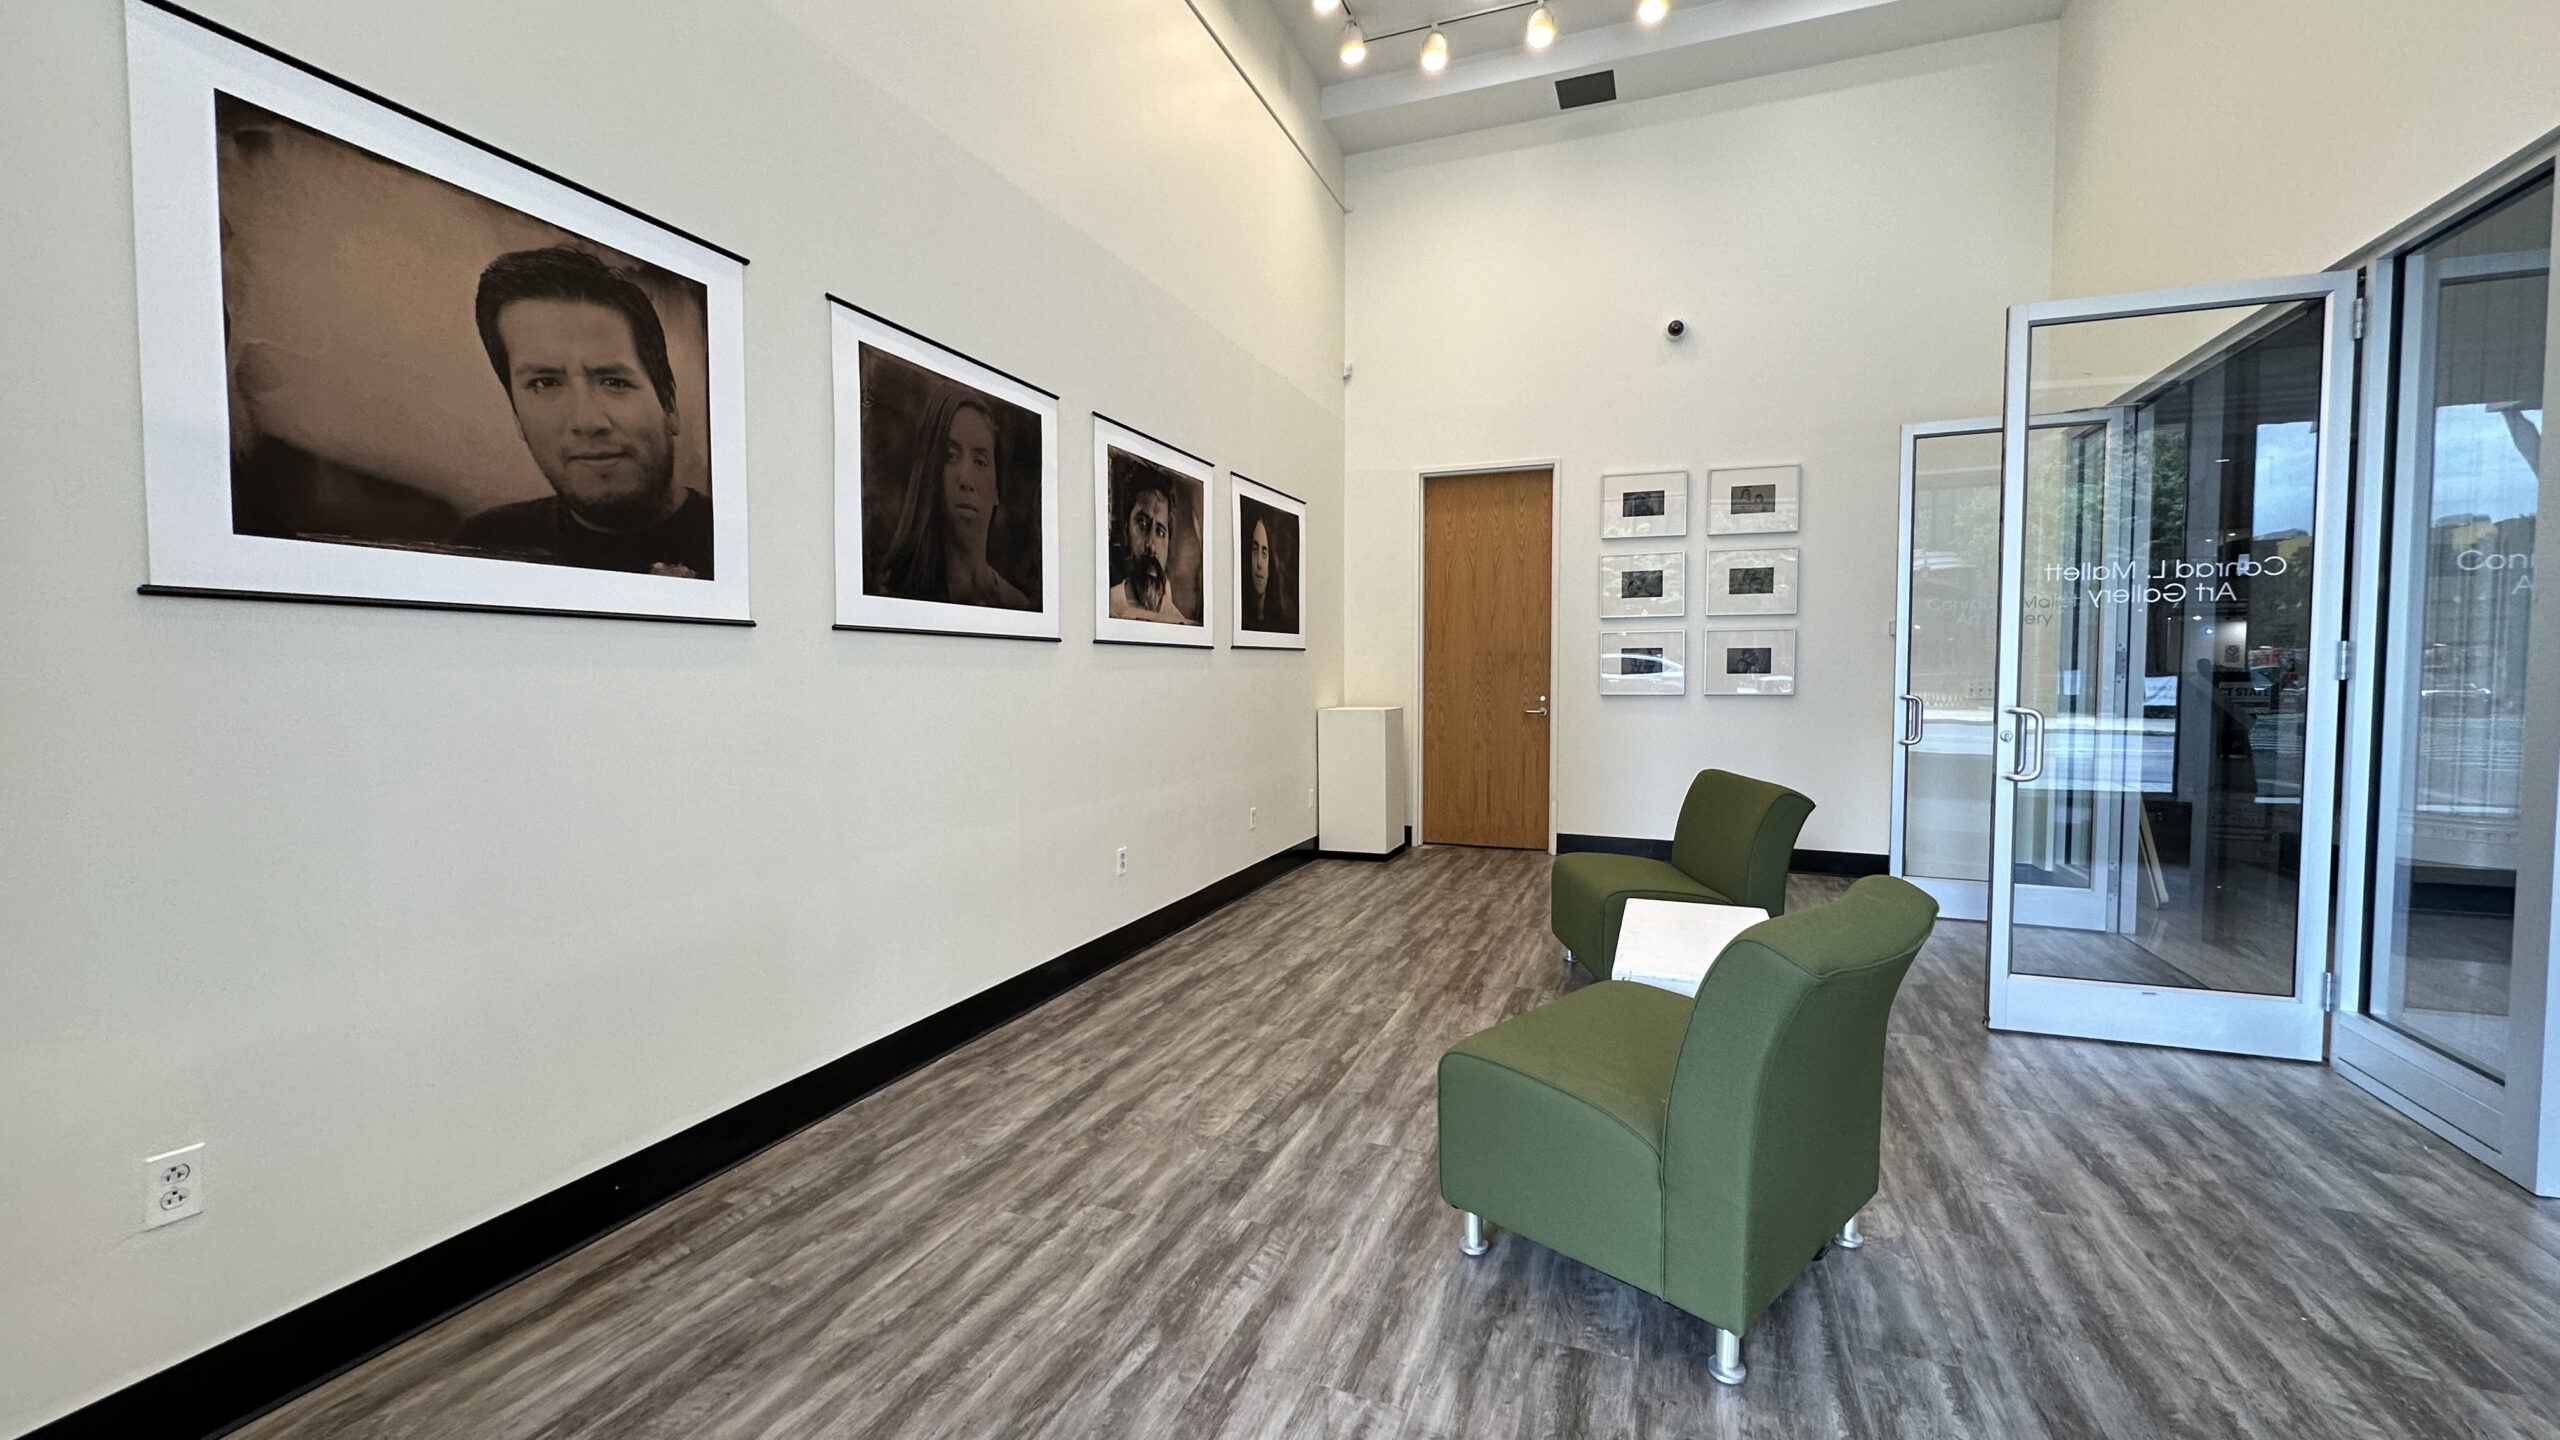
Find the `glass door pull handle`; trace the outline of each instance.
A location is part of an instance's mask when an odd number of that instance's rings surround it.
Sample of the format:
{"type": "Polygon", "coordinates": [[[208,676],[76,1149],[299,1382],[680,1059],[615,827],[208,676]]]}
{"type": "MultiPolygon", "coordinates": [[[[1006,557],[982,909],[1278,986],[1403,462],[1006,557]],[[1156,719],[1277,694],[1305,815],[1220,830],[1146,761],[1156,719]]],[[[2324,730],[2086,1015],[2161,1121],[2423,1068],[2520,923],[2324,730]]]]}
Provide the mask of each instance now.
{"type": "Polygon", "coordinates": [[[2014,768],[2003,772],[2000,778],[2015,783],[2026,783],[2039,778],[2044,768],[2046,716],[2032,708],[2013,706],[2004,708],[2002,713],[2018,719],[2016,761],[2014,768]]]}
{"type": "Polygon", "coordinates": [[[1897,742],[1904,746],[1913,746],[1921,741],[1925,731],[1925,703],[1918,695],[1906,693],[1897,697],[1903,708],[1903,726],[1897,742]]]}

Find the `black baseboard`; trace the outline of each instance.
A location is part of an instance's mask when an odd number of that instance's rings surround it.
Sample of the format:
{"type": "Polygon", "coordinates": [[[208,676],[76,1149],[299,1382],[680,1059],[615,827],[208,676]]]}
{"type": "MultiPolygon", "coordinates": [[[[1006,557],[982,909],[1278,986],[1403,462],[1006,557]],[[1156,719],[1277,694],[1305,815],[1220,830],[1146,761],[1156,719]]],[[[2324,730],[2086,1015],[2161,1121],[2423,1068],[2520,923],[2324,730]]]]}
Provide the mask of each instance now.
{"type": "Polygon", "coordinates": [[[66,1440],[70,1437],[196,1437],[220,1435],[401,1342],[929,1062],[1040,1006],[1314,857],[1312,838],[627,1157],[144,1379],[30,1433],[26,1440],[66,1440]]]}
{"type": "MultiPolygon", "coordinates": [[[[1854,877],[1889,873],[1889,856],[1864,852],[1796,849],[1791,854],[1790,868],[1793,872],[1854,877]]],[[[1556,853],[1596,852],[1636,856],[1667,861],[1671,854],[1671,843],[1668,839],[1558,833],[1556,853]]]]}
{"type": "Polygon", "coordinates": [[[1386,852],[1375,853],[1365,852],[1317,850],[1314,857],[1322,859],[1339,859],[1378,862],[1390,860],[1404,853],[1411,848],[1413,841],[1413,827],[1406,826],[1403,841],[1394,848],[1386,852]]]}

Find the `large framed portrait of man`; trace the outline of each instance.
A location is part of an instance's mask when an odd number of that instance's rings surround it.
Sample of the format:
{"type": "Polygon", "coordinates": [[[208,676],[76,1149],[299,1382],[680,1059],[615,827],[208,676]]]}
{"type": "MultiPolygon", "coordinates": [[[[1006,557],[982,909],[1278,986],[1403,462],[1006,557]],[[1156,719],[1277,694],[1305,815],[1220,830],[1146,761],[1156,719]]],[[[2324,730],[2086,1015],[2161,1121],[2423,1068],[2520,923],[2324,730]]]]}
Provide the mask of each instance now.
{"type": "Polygon", "coordinates": [[[1214,581],[1208,502],[1215,467],[1206,460],[1098,414],[1094,416],[1097,642],[1214,647],[1210,610],[1214,581]]]}
{"type": "Polygon", "coordinates": [[[148,544],[147,591],[736,622],[748,621],[741,258],[310,71],[150,4],[127,0],[148,544]]]}
{"type": "Polygon", "coordinates": [[[837,450],[837,626],[1057,640],[1060,630],[1056,396],[836,299],[833,311],[837,450]]]}
{"type": "Polygon", "coordinates": [[[1233,476],[1233,544],[1236,551],[1232,643],[1240,648],[1306,649],[1304,625],[1304,536],[1306,503],[1239,474],[1233,476]]]}

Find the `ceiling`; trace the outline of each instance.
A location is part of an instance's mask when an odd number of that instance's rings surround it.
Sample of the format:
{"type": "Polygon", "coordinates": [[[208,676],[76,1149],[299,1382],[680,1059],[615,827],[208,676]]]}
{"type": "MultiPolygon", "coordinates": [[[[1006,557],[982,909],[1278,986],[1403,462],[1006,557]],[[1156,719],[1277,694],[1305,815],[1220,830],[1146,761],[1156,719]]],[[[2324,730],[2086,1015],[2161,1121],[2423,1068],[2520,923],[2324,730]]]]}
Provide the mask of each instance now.
{"type": "Polygon", "coordinates": [[[1424,33],[1371,41],[1365,64],[1347,71],[1336,56],[1344,15],[1316,16],[1311,0],[1267,0],[1319,81],[1322,117],[1344,150],[1353,153],[1557,114],[1554,80],[1604,69],[1615,71],[1619,103],[2052,19],[2061,13],[2067,0],[1674,0],[1670,17],[1650,28],[1633,22],[1634,0],[1546,0],[1558,24],[1559,39],[1543,53],[1530,53],[1522,42],[1528,7],[1466,19],[1500,0],[1345,0],[1371,38],[1442,21],[1452,61],[1441,75],[1425,76],[1417,66],[1424,33]]]}

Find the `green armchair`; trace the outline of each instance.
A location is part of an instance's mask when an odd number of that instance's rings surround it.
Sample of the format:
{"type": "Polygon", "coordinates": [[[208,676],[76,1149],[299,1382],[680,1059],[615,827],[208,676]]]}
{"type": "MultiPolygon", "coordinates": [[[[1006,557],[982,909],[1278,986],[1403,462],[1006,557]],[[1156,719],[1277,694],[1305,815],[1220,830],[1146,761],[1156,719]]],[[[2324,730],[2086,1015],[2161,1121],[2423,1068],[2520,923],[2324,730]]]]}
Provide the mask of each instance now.
{"type": "Polygon", "coordinates": [[[1464,1040],[1442,1056],[1438,1073],[1439,1173],[1442,1197],[1465,1213],[1465,1254],[1484,1254],[1487,1220],[1664,1299],[1717,1328],[1716,1380],[1740,1383],[1742,1334],[1825,1246],[1858,1247],[1857,1214],[1878,1191],[1884,1033],[1898,986],[1937,918],[1934,900],[1898,878],[1868,877],[1832,903],[1751,927],[1720,953],[1693,1002],[1672,992],[1615,980],[1592,985],[1464,1040]]]}
{"type": "Polygon", "coordinates": [[[1557,856],[1551,868],[1551,929],[1566,950],[1567,965],[1579,959],[1595,978],[1610,979],[1625,901],[1640,898],[1752,906],[1783,915],[1787,874],[1795,842],[1814,805],[1810,799],[1785,787],[1716,769],[1699,772],[1682,804],[1669,861],[1588,851],[1557,856]]]}

